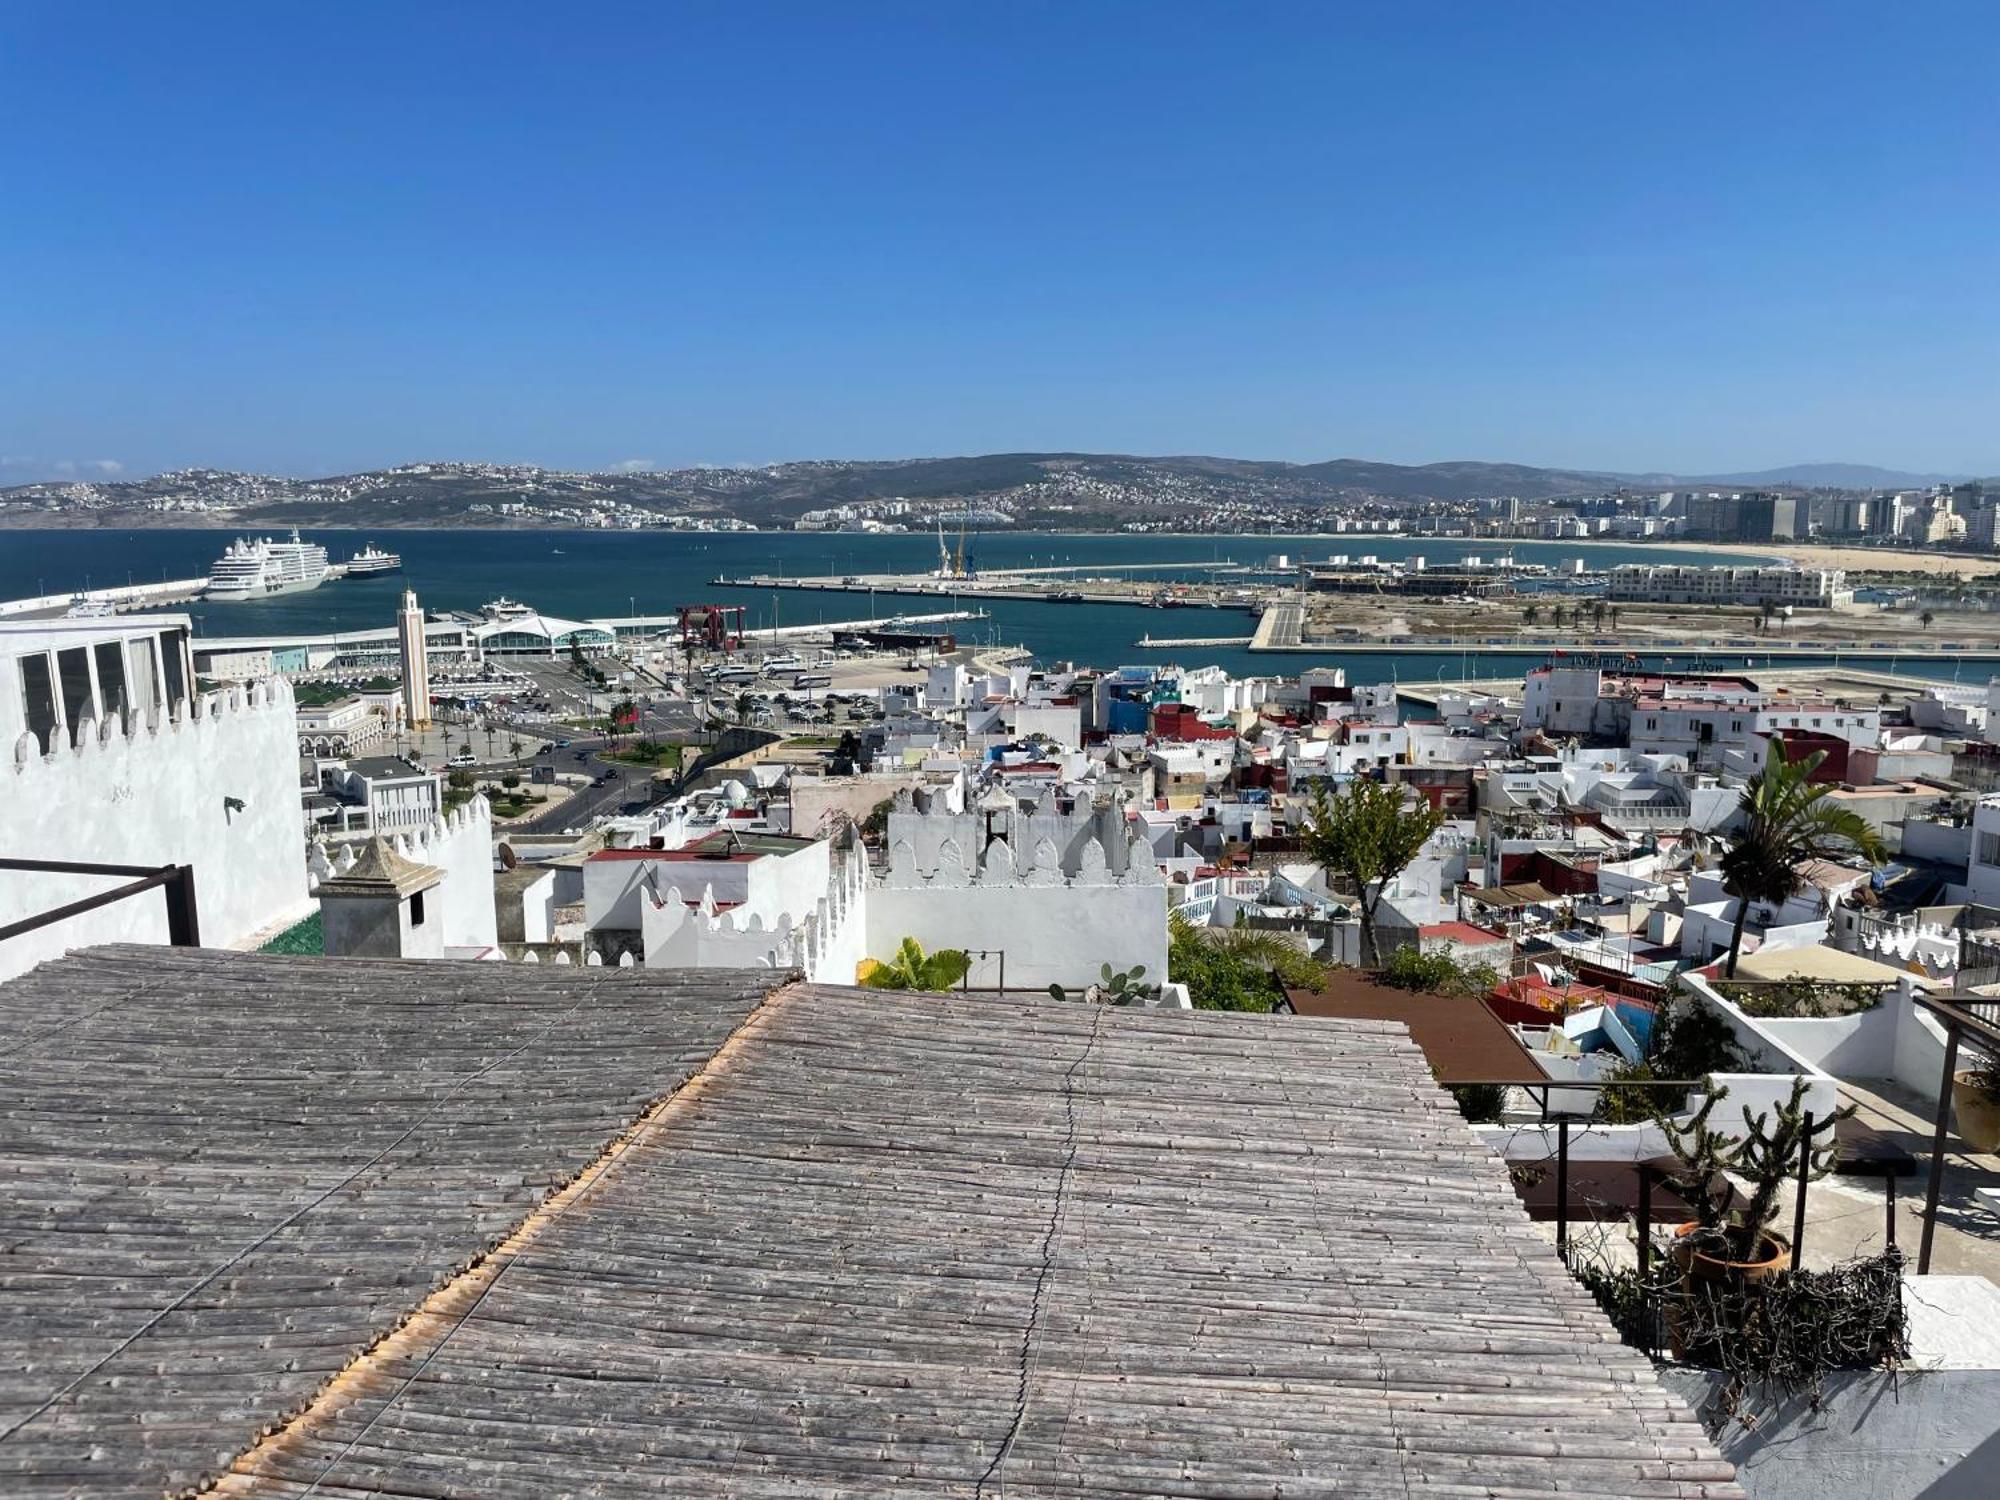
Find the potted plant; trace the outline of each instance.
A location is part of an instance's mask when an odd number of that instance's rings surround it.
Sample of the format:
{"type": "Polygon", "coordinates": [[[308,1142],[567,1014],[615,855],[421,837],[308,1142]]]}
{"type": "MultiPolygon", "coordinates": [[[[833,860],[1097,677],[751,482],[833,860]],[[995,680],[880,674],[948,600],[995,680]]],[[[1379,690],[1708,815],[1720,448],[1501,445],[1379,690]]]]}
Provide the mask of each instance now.
{"type": "Polygon", "coordinates": [[[1804,1110],[1805,1080],[1796,1078],[1789,1099],[1764,1117],[1753,1116],[1747,1106],[1743,1109],[1745,1135],[1733,1140],[1707,1123],[1714,1107],[1727,1096],[1726,1088],[1713,1091],[1684,1126],[1664,1117],[1660,1122],[1682,1169],[1675,1184],[1696,1212],[1696,1220],[1678,1230],[1672,1254],[1686,1282],[1752,1282],[1791,1268],[1791,1245],[1771,1230],[1785,1186],[1799,1181],[1802,1154],[1806,1181],[1816,1180],[1831,1171],[1835,1146],[1832,1136],[1839,1122],[1855,1113],[1851,1104],[1808,1124],[1804,1110]],[[1724,1191],[1727,1173],[1747,1181],[1749,1192],[1724,1191]]]}
{"type": "Polygon", "coordinates": [[[1952,1086],[1952,1102],[1958,1133],[1972,1152],[1990,1154],[2000,1148],[2000,1064],[1989,1058],[1978,1066],[1955,1073],[1952,1086]]]}

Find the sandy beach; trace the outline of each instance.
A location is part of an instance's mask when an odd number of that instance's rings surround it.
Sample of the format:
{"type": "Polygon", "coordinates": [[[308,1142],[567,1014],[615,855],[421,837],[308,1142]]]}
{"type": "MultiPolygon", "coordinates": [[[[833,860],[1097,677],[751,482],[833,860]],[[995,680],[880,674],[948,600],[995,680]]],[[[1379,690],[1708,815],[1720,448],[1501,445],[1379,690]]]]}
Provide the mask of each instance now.
{"type": "MultiPolygon", "coordinates": [[[[1926,549],[1858,547],[1805,542],[1756,543],[1734,542],[1708,544],[1677,541],[1662,544],[1695,551],[1709,544],[1719,553],[1764,555],[1803,567],[1843,569],[1850,571],[1921,573],[1934,576],[1984,577],[2000,574],[2000,555],[1988,557],[1926,549]]],[[[1572,539],[1569,544],[1584,547],[1634,545],[1618,538],[1572,539]]]]}

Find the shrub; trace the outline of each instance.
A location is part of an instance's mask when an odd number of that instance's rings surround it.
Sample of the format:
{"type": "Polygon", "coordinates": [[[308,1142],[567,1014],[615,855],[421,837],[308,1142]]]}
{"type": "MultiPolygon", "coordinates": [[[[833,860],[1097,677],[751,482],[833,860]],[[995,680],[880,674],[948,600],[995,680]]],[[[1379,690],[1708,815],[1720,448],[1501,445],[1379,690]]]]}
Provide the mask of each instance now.
{"type": "Polygon", "coordinates": [[[1377,976],[1379,982],[1390,987],[1414,992],[1444,995],[1484,995],[1502,981],[1498,971],[1486,964],[1463,965],[1448,951],[1425,952],[1414,946],[1405,945],[1392,954],[1377,976]]]}

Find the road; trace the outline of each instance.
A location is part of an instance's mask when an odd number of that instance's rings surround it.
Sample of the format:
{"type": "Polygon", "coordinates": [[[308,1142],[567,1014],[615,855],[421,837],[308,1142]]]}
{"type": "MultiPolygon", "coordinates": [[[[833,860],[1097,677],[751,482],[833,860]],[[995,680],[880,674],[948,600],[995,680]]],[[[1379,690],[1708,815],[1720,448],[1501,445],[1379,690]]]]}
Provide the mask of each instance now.
{"type": "Polygon", "coordinates": [[[522,764],[552,763],[560,774],[589,774],[594,784],[577,789],[568,800],[532,818],[508,825],[507,831],[538,834],[560,833],[572,828],[586,828],[595,817],[618,814],[626,803],[642,799],[649,804],[658,797],[651,768],[603,759],[602,752],[610,746],[602,739],[578,739],[567,749],[554,749],[549,756],[532,759],[522,764]],[[610,778],[599,786],[594,779],[605,774],[610,778]],[[580,751],[585,759],[575,759],[580,751]]]}

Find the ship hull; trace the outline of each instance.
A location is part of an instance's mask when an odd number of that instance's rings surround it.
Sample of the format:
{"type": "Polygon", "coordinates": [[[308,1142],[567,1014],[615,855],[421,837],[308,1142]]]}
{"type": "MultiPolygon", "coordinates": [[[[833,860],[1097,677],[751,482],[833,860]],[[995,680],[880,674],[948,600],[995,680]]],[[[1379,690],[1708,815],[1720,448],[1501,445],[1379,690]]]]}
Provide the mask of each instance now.
{"type": "Polygon", "coordinates": [[[251,602],[255,600],[308,591],[318,588],[323,578],[276,581],[262,581],[252,584],[232,582],[219,586],[211,584],[204,597],[208,601],[231,602],[251,602]]]}

